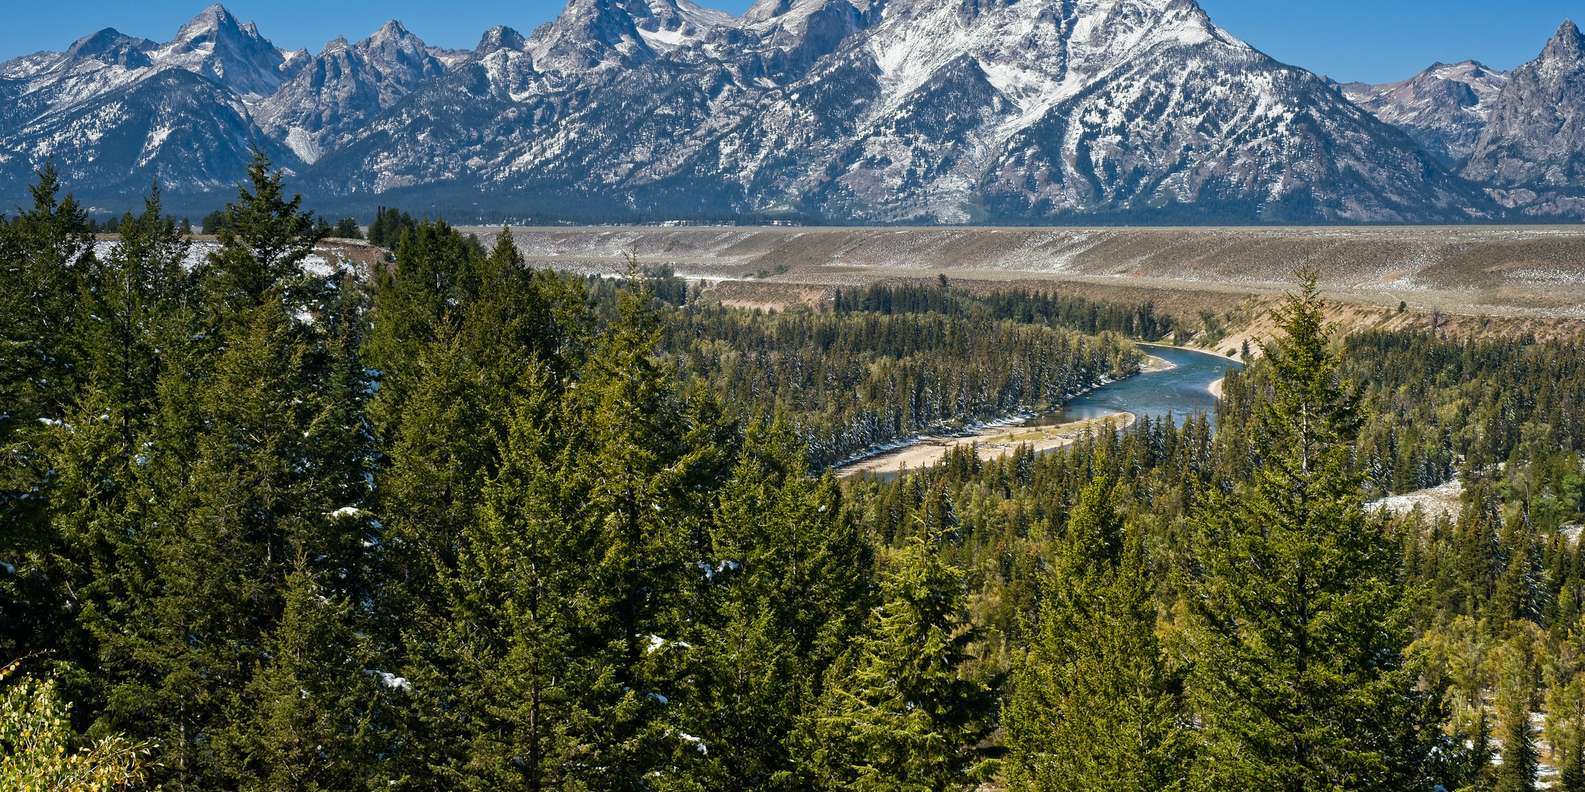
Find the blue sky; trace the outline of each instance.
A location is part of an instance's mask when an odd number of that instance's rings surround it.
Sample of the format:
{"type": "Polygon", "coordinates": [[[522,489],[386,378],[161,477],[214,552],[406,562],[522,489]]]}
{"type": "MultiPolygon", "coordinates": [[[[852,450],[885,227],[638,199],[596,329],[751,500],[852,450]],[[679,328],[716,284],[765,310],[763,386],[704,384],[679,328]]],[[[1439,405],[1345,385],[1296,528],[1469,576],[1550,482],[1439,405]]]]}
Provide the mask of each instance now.
{"type": "MultiPolygon", "coordinates": [[[[1326,0],[1200,0],[1219,25],[1278,58],[1342,80],[1390,81],[1406,77],[1434,62],[1474,58],[1497,68],[1510,68],[1534,57],[1565,17],[1574,16],[1585,25],[1585,0],[1326,0]]],[[[318,51],[326,41],[340,34],[355,39],[367,35],[387,19],[397,17],[429,43],[451,47],[473,47],[484,28],[505,23],[526,32],[555,15],[562,5],[554,0],[234,0],[226,4],[240,19],[257,21],[263,33],[280,46],[318,51]]],[[[157,40],[168,40],[181,23],[198,12],[208,0],[69,0],[65,2],[10,1],[0,28],[0,59],[43,49],[62,49],[74,39],[106,26],[157,40]]],[[[707,4],[740,13],[752,0],[716,0],[707,4]]]]}

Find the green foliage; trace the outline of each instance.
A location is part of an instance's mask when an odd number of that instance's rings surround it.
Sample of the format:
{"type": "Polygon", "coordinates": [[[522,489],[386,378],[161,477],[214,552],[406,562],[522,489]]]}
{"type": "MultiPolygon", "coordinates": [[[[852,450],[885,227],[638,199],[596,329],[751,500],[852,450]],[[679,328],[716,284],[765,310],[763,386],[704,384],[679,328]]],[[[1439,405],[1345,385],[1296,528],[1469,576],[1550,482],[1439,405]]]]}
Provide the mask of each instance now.
{"type": "Polygon", "coordinates": [[[978,634],[969,622],[962,573],[942,560],[932,543],[942,537],[917,537],[907,543],[884,573],[881,588],[882,601],[867,629],[831,669],[805,741],[815,787],[826,789],[938,790],[966,788],[991,770],[979,745],[990,729],[994,700],[988,678],[976,664],[973,652],[978,634]]]}
{"type": "Polygon", "coordinates": [[[189,273],[185,236],[152,194],[142,212],[116,219],[121,241],[95,257],[84,213],[45,171],[30,211],[0,223],[0,454],[0,655],[38,654],[52,682],[5,691],[56,753],[8,748],[4,768],[92,767],[168,789],[962,789],[1381,788],[1526,789],[1539,762],[1554,762],[1561,788],[1585,786],[1579,625],[1585,617],[1585,560],[1575,530],[1585,516],[1585,474],[1576,430],[1585,355],[1564,343],[1444,341],[1407,331],[1329,340],[1312,283],[1284,311],[1289,336],[1229,382],[1216,419],[1142,420],[1043,455],[1024,447],[994,460],[957,448],[938,467],[889,480],[818,478],[819,469],[868,447],[927,429],[1050,405],[1140,363],[1126,339],[1184,331],[1153,308],[939,282],[839,292],[831,309],[762,313],[713,307],[665,267],[599,280],[530,269],[505,230],[488,246],[449,226],[382,209],[375,223],[393,255],[378,268],[317,274],[302,267],[328,225],[305,212],[261,158],[221,224],[222,249],[189,273]],[[1467,488],[1460,514],[1442,520],[1369,516],[1363,499],[1446,481],[1459,468],[1467,488]],[[131,765],[129,747],[153,750],[153,763],[131,765]]]}
{"type": "Polygon", "coordinates": [[[743,449],[710,522],[709,552],[699,564],[698,623],[687,639],[697,650],[697,672],[685,681],[679,708],[686,727],[710,749],[698,762],[700,780],[708,786],[795,789],[814,783],[800,760],[799,733],[823,694],[825,673],[864,627],[871,601],[872,550],[857,524],[844,512],[840,490],[832,479],[814,481],[805,474],[804,451],[783,422],[751,425],[743,449]]]}
{"type": "Polygon", "coordinates": [[[344,217],[335,223],[329,236],[340,239],[359,240],[364,238],[363,232],[356,218],[350,217],[344,217]]]}
{"type": "Polygon", "coordinates": [[[36,681],[17,676],[16,663],[0,671],[0,763],[0,787],[19,792],[108,792],[140,788],[146,777],[150,747],[147,743],[134,743],[120,737],[106,737],[79,748],[69,724],[65,705],[61,700],[54,680],[36,681]]]}
{"type": "Polygon", "coordinates": [[[212,321],[229,316],[264,300],[272,290],[280,290],[280,297],[295,297],[304,277],[301,267],[323,235],[310,214],[301,210],[301,195],[286,199],[280,173],[271,173],[270,164],[262,153],[256,153],[249,167],[249,186],[240,189],[238,200],[227,207],[225,224],[218,230],[220,249],[211,255],[200,271],[205,296],[212,321]]]}
{"type": "Polygon", "coordinates": [[[1012,690],[1004,715],[1008,743],[1007,776],[1013,788],[1036,790],[1171,790],[1186,785],[1192,754],[1180,679],[1159,645],[1156,629],[1157,613],[1140,533],[1128,530],[1121,520],[1112,481],[1100,478],[1085,488],[1069,520],[1066,537],[1054,568],[1046,575],[1039,617],[1026,649],[1018,656],[1012,690]]]}
{"type": "Polygon", "coordinates": [[[1203,721],[1206,783],[1220,787],[1310,789],[1339,787],[1389,789],[1430,788],[1425,766],[1438,739],[1435,697],[1418,688],[1415,670],[1404,659],[1409,638],[1408,601],[1399,572],[1397,546],[1384,521],[1365,516],[1351,447],[1360,425],[1356,404],[1338,380],[1336,353],[1322,326],[1322,305],[1311,276],[1280,314],[1285,337],[1267,350],[1273,390],[1260,406],[1253,480],[1211,500],[1199,511],[1197,549],[1189,583],[1191,692],[1203,721]]]}
{"type": "Polygon", "coordinates": [[[1170,316],[1158,314],[1154,305],[1148,302],[1135,306],[1091,300],[1057,293],[1011,289],[977,295],[961,289],[951,290],[945,276],[940,275],[936,286],[879,284],[856,290],[836,290],[833,306],[837,313],[873,313],[896,315],[930,313],[1055,326],[1091,333],[1109,331],[1144,340],[1158,339],[1171,333],[1176,325],[1170,316]]]}
{"type": "Polygon", "coordinates": [[[867,449],[950,423],[997,419],[1018,411],[1045,408],[1093,387],[1105,377],[1118,378],[1138,371],[1142,358],[1129,343],[1114,335],[1094,337],[1038,325],[946,314],[815,313],[794,310],[769,316],[718,308],[699,308],[676,315],[667,330],[664,347],[676,357],[679,376],[696,379],[712,388],[721,402],[735,407],[752,420],[778,410],[787,415],[808,444],[812,465],[821,469],[867,449]]]}
{"type": "Polygon", "coordinates": [[[417,227],[418,223],[409,214],[393,208],[379,207],[368,231],[368,241],[379,247],[394,248],[401,242],[403,236],[417,227]]]}

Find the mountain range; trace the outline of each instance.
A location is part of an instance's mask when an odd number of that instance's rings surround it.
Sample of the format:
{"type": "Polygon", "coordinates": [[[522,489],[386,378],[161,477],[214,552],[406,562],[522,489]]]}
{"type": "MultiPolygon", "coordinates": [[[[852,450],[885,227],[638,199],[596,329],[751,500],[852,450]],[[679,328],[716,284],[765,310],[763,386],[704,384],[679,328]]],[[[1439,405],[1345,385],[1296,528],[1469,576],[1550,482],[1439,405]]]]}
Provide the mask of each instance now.
{"type": "Polygon", "coordinates": [[[1585,218],[1585,35],[1565,22],[1536,60],[1508,74],[1473,62],[1434,66],[1402,83],[1343,85],[1275,60],[1217,26],[1193,0],[760,0],[738,18],[682,0],[572,0],[559,17],[528,35],[502,26],[486,31],[473,51],[432,48],[395,20],[358,43],[336,38],[317,54],[283,50],[219,5],[208,7],[163,44],[102,29],[60,50],[0,63],[0,201],[20,203],[35,169],[52,160],[81,199],[102,210],[127,209],[156,182],[176,211],[202,212],[230,198],[254,149],[262,150],[322,212],[368,214],[378,204],[478,221],[798,220],[834,223],[1391,223],[1564,221],[1585,218]]]}

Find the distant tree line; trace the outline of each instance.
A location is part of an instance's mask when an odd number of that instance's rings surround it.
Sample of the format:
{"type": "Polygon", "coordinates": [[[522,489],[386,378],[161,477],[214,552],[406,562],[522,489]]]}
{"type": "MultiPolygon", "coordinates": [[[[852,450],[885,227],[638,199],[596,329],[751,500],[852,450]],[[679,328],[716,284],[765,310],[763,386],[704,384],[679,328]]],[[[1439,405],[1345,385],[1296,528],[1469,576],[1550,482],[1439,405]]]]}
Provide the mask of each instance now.
{"type": "Polygon", "coordinates": [[[1040,323],[1090,333],[1108,331],[1143,340],[1159,340],[1179,328],[1170,316],[1158,313],[1153,303],[1125,305],[1040,290],[1010,289],[981,293],[951,287],[944,275],[936,286],[878,284],[856,289],[837,289],[834,298],[835,311],[840,314],[861,312],[894,315],[928,313],[967,317],[976,316],[1025,324],[1040,323]]]}

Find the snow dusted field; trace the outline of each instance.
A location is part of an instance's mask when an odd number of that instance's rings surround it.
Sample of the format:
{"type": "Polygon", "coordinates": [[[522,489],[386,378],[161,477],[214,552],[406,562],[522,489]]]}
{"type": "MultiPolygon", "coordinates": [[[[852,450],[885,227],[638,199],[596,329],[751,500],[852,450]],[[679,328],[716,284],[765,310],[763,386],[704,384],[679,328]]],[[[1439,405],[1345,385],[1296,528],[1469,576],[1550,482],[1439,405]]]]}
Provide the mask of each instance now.
{"type": "Polygon", "coordinates": [[[1463,483],[1458,478],[1439,486],[1405,494],[1384,498],[1367,504],[1367,508],[1383,510],[1394,515],[1403,515],[1419,510],[1424,517],[1433,521],[1441,517],[1456,519],[1461,507],[1460,501],[1464,488],[1463,483]]]}
{"type": "MultiPolygon", "coordinates": [[[[919,228],[637,227],[525,228],[513,232],[526,257],[538,264],[586,272],[624,272],[629,252],[645,265],[668,264],[685,277],[722,281],[747,280],[831,286],[944,274],[964,280],[1072,282],[1260,294],[1286,289],[1296,268],[1318,267],[1327,290],[1355,301],[1395,307],[1399,301],[1463,314],[1585,318],[1585,230],[1575,226],[1164,228],[919,228]]],[[[472,229],[488,239],[499,229],[472,229]]]]}

